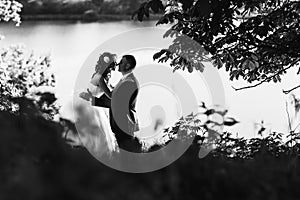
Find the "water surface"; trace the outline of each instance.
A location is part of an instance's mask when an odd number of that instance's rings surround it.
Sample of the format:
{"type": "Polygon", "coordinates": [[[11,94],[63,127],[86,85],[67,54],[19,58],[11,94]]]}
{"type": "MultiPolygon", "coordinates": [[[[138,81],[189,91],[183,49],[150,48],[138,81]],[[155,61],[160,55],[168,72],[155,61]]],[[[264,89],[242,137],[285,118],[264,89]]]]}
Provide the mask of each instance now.
{"type": "MultiPolygon", "coordinates": [[[[29,49],[33,50],[37,54],[50,54],[52,59],[52,65],[57,81],[56,94],[61,104],[65,105],[61,111],[64,116],[71,117],[69,110],[76,78],[81,67],[87,57],[98,45],[119,34],[137,28],[154,26],[156,22],[149,22],[139,23],[130,21],[99,23],[86,23],[56,22],[46,21],[44,22],[23,22],[20,27],[14,27],[13,25],[1,24],[1,34],[5,36],[5,40],[0,41],[1,48],[10,44],[22,43],[29,49]]],[[[282,89],[289,89],[300,83],[298,78],[294,75],[296,70],[287,74],[283,79],[283,83],[277,84],[265,84],[256,88],[236,92],[230,86],[242,86],[246,84],[244,81],[230,82],[227,74],[221,70],[219,72],[222,78],[224,88],[226,96],[226,108],[229,109],[229,115],[238,119],[241,123],[230,129],[234,134],[238,132],[239,136],[251,137],[255,135],[255,129],[260,128],[254,124],[264,120],[268,127],[278,131],[287,131],[287,115],[285,105],[288,95],[282,94],[282,89]]],[[[191,78],[191,84],[193,84],[193,90],[197,92],[198,100],[209,101],[209,96],[205,93],[201,93],[203,85],[202,81],[197,82],[196,78],[191,78]]],[[[146,118],[150,116],[150,113],[142,120],[147,124],[146,118]]],[[[175,107],[172,112],[179,114],[175,107]]],[[[145,56],[140,56],[140,60],[144,59],[145,56]]],[[[139,36],[147,39],[144,35],[139,36]]],[[[147,55],[154,51],[150,50],[147,55]]],[[[150,112],[148,109],[143,112],[150,112]]],[[[145,59],[150,59],[151,55],[145,59]]],[[[146,95],[144,92],[140,94],[146,95]]]]}

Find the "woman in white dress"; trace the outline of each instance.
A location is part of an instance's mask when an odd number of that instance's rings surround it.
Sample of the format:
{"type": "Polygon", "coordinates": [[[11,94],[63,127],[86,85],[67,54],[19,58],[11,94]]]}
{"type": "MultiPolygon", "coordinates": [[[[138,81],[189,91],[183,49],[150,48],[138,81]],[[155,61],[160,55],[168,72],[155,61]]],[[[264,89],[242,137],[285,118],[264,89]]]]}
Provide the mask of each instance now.
{"type": "Polygon", "coordinates": [[[109,108],[93,106],[91,100],[95,97],[99,98],[103,95],[109,95],[109,86],[111,90],[112,88],[109,82],[111,71],[115,69],[116,63],[116,55],[106,52],[101,54],[95,68],[95,73],[93,74],[86,92],[82,92],[78,95],[86,102],[79,102],[76,107],[75,111],[77,115],[76,126],[78,132],[80,137],[81,142],[94,156],[99,157],[103,155],[112,155],[113,152],[118,152],[118,147],[115,136],[111,129],[109,119],[109,108]]]}

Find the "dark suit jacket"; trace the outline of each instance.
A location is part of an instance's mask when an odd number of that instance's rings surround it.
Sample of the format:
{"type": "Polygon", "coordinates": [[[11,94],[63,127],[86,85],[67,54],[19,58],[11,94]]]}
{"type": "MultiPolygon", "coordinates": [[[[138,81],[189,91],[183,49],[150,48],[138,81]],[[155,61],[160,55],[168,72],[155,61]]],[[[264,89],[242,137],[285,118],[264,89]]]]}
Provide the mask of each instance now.
{"type": "MultiPolygon", "coordinates": [[[[137,80],[134,75],[131,73],[126,76],[117,84],[112,93],[111,106],[112,113],[114,122],[117,123],[112,126],[112,128],[113,128],[117,127],[126,133],[133,136],[133,131],[128,129],[131,128],[127,125],[131,122],[136,122],[137,120],[135,116],[134,109],[135,111],[136,100],[138,93],[139,89],[139,85],[137,80]]],[[[120,130],[115,130],[118,131],[120,130]]]]}

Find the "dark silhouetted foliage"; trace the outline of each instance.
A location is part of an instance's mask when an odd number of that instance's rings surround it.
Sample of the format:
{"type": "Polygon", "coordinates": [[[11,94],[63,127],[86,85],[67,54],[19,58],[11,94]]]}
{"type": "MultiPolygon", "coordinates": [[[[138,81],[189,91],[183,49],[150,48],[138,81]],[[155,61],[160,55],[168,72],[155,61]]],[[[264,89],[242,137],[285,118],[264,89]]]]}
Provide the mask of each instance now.
{"type": "Polygon", "coordinates": [[[1,139],[0,144],[0,175],[1,179],[0,192],[1,199],[28,199],[32,200],[39,199],[127,199],[215,199],[299,199],[300,194],[298,188],[298,184],[300,179],[298,155],[299,151],[296,146],[290,147],[280,143],[280,134],[274,134],[268,137],[248,140],[240,138],[233,138],[227,133],[223,135],[217,148],[203,159],[199,159],[197,155],[200,148],[197,137],[192,145],[184,155],[168,167],[155,172],[143,174],[129,174],[117,171],[105,166],[95,159],[83,148],[72,148],[66,144],[62,136],[63,127],[59,124],[49,121],[38,115],[29,115],[25,114],[15,115],[8,112],[0,112],[1,139]]]}

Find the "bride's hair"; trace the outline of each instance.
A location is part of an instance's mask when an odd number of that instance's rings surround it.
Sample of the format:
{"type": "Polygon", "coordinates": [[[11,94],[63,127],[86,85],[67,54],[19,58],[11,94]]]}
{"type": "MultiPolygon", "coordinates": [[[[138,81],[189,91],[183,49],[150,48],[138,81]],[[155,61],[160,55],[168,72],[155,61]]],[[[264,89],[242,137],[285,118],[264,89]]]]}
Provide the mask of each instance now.
{"type": "Polygon", "coordinates": [[[94,72],[93,76],[98,73],[99,73],[105,78],[107,78],[108,74],[109,73],[111,68],[115,67],[116,63],[115,61],[116,55],[108,52],[101,53],[98,59],[97,63],[95,67],[95,74],[94,72]]]}

